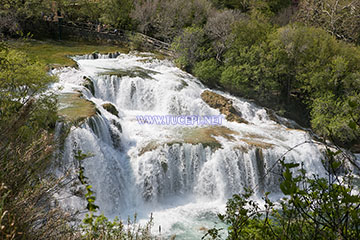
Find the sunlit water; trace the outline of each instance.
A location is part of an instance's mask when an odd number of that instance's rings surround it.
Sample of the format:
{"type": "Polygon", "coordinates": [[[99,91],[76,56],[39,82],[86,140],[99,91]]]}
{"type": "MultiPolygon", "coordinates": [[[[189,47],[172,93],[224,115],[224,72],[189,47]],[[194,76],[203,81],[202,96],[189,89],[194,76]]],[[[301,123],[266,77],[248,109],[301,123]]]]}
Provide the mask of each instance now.
{"type": "MultiPolygon", "coordinates": [[[[323,174],[324,170],[320,160],[322,156],[318,146],[306,131],[290,129],[271,120],[266,110],[251,103],[222,92],[216,92],[232,100],[234,105],[250,124],[223,121],[221,125],[231,131],[231,137],[213,136],[222,146],[217,150],[197,144],[181,143],[186,135],[194,137],[197,133],[198,126],[164,125],[141,125],[136,120],[136,115],[220,115],[219,111],[210,107],[201,99],[200,94],[206,89],[197,79],[175,67],[170,61],[153,59],[150,55],[122,54],[116,58],[92,59],[88,56],[76,58],[80,69],[67,68],[53,71],[61,79],[53,88],[62,87],[61,92],[71,92],[80,91],[84,97],[95,103],[99,113],[86,121],[79,127],[72,129],[66,140],[62,160],[64,166],[73,165],[73,150],[79,148],[86,153],[94,155],[84,161],[85,173],[96,193],[96,203],[107,217],[119,216],[125,219],[136,212],[141,222],[146,222],[152,212],[154,219],[153,234],[158,234],[161,225],[161,235],[167,237],[175,234],[177,239],[200,239],[204,234],[204,229],[213,227],[218,220],[216,214],[224,211],[227,199],[235,193],[240,193],[247,187],[254,189],[258,200],[265,191],[271,191],[275,198],[279,192],[278,186],[280,167],[276,162],[283,154],[296,145],[309,141],[286,154],[287,161],[302,162],[309,174],[323,174]],[[102,108],[102,103],[112,103],[120,113],[118,118],[102,108]],[[94,95],[82,85],[84,75],[93,80],[95,91],[94,95]],[[103,75],[102,73],[115,70],[124,72],[147,73],[118,76],[103,75]],[[267,170],[275,165],[270,174],[267,170]]],[[[83,203],[79,197],[71,196],[62,201],[64,206],[77,209],[84,208],[83,203]]],[[[199,135],[200,141],[203,136],[199,135]]]]}

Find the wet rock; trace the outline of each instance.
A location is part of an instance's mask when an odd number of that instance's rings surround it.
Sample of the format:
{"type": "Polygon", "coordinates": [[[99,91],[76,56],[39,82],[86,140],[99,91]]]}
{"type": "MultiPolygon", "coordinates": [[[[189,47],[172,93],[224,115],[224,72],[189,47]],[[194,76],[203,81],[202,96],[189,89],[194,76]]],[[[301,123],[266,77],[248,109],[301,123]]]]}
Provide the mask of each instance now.
{"type": "Polygon", "coordinates": [[[92,58],[94,59],[98,59],[99,58],[99,54],[97,52],[93,52],[95,53],[92,53],[92,58]]]}
{"type": "Polygon", "coordinates": [[[353,145],[350,150],[354,153],[358,153],[359,155],[360,151],[360,143],[357,143],[353,145]]]}
{"type": "Polygon", "coordinates": [[[113,146],[116,149],[120,150],[122,149],[121,142],[121,136],[117,133],[119,132],[113,131],[115,130],[110,129],[110,135],[112,140],[113,146]]]}
{"type": "Polygon", "coordinates": [[[136,91],[136,86],[134,82],[131,82],[131,85],[130,98],[133,99],[133,97],[136,91]]]}
{"type": "Polygon", "coordinates": [[[162,161],[161,164],[162,170],[163,168],[164,173],[166,173],[168,169],[168,165],[167,162],[162,161]]]}
{"type": "Polygon", "coordinates": [[[117,128],[120,133],[122,133],[122,127],[120,123],[114,120],[112,120],[111,123],[117,128]]]}
{"type": "Polygon", "coordinates": [[[294,121],[284,118],[280,117],[276,114],[274,110],[267,108],[265,108],[265,109],[270,120],[271,120],[281,125],[283,125],[291,129],[296,129],[303,130],[303,128],[298,124],[294,121]]]}
{"type": "Polygon", "coordinates": [[[249,122],[248,121],[241,117],[241,112],[237,111],[233,106],[232,100],[229,99],[223,96],[208,90],[205,90],[201,95],[202,100],[208,104],[211,107],[219,110],[221,114],[225,115],[226,116],[226,120],[235,122],[248,124],[249,122]]]}
{"type": "Polygon", "coordinates": [[[102,105],[102,106],[105,110],[118,117],[119,117],[118,113],[119,115],[118,111],[114,105],[110,103],[106,103],[102,105]]]}
{"type": "Polygon", "coordinates": [[[95,94],[95,89],[93,81],[88,77],[87,76],[83,76],[83,80],[84,80],[83,86],[87,88],[91,92],[94,97],[95,94]]]}

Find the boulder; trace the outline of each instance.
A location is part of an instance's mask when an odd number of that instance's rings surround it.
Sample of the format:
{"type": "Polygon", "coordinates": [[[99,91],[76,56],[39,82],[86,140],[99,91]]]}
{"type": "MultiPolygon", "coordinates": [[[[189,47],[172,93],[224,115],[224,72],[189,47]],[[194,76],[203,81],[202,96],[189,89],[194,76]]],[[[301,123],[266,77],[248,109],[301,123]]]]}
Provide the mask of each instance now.
{"type": "Polygon", "coordinates": [[[118,111],[114,105],[110,103],[106,103],[102,105],[103,108],[110,113],[118,117],[119,117],[118,113],[119,115],[118,111]]]}
{"type": "Polygon", "coordinates": [[[241,117],[241,112],[237,111],[233,106],[232,100],[229,99],[219,94],[212,92],[208,90],[205,90],[201,95],[202,100],[206,103],[211,107],[219,110],[221,114],[225,115],[226,119],[226,120],[235,122],[248,124],[248,121],[241,117]]]}
{"type": "Polygon", "coordinates": [[[83,81],[84,79],[83,86],[86,87],[91,92],[94,97],[95,94],[95,89],[93,81],[88,77],[84,76],[83,76],[83,81]]]}

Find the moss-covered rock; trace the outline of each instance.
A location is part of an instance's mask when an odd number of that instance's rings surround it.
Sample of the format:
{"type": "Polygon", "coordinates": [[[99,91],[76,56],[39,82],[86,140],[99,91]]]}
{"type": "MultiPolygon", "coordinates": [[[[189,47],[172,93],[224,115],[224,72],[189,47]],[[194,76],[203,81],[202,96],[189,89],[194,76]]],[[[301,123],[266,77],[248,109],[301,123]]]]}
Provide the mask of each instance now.
{"type": "Polygon", "coordinates": [[[230,141],[234,141],[235,140],[233,136],[231,135],[237,135],[238,133],[226,127],[222,126],[208,126],[210,127],[198,128],[189,128],[185,129],[182,133],[182,139],[180,139],[181,142],[195,145],[198,144],[202,144],[204,148],[205,147],[209,147],[213,150],[215,150],[221,147],[221,143],[214,137],[222,137],[230,141]]]}
{"type": "Polygon", "coordinates": [[[146,69],[139,67],[133,67],[135,68],[125,69],[106,69],[104,70],[108,70],[99,74],[101,75],[105,75],[116,76],[121,78],[127,76],[131,78],[139,77],[143,79],[154,79],[149,75],[152,74],[158,74],[158,72],[152,70],[146,69]]]}
{"type": "Polygon", "coordinates": [[[104,103],[106,104],[102,104],[102,106],[105,110],[118,117],[119,117],[118,113],[119,115],[118,111],[114,105],[110,103],[104,103]]]}
{"type": "Polygon", "coordinates": [[[225,114],[226,120],[240,123],[244,123],[248,124],[248,121],[241,117],[241,112],[237,111],[233,106],[232,100],[229,99],[223,96],[208,90],[205,90],[201,95],[202,100],[206,103],[211,107],[219,110],[221,114],[225,114]]]}
{"type": "Polygon", "coordinates": [[[58,115],[67,121],[77,122],[81,122],[85,119],[94,116],[96,113],[96,108],[94,103],[88,100],[81,98],[82,95],[79,93],[64,93],[60,95],[59,95],[58,99],[59,103],[58,110],[58,115]]]}
{"type": "Polygon", "coordinates": [[[281,125],[283,125],[290,129],[295,129],[302,130],[303,128],[298,124],[294,121],[289,120],[285,118],[279,117],[274,110],[267,108],[265,108],[265,109],[270,120],[271,120],[281,125]]]}
{"type": "Polygon", "coordinates": [[[173,140],[168,142],[163,143],[159,142],[151,142],[149,143],[139,151],[139,156],[147,152],[152,151],[156,149],[161,146],[165,145],[172,146],[176,144],[190,144],[194,145],[201,144],[204,148],[209,147],[213,151],[214,151],[222,147],[221,143],[214,137],[222,137],[230,141],[235,141],[234,135],[238,135],[239,133],[223,126],[208,126],[210,127],[198,128],[187,128],[182,130],[180,134],[179,138],[173,140]]]}
{"type": "Polygon", "coordinates": [[[357,143],[353,145],[350,149],[353,153],[360,153],[360,143],[357,143]]]}

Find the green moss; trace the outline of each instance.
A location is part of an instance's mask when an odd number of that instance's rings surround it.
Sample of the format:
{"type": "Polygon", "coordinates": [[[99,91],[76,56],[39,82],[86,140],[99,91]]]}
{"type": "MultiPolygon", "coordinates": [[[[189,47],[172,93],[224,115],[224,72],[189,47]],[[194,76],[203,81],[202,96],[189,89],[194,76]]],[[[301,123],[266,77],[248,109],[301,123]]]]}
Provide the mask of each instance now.
{"type": "Polygon", "coordinates": [[[82,98],[80,93],[65,93],[60,95],[59,94],[58,100],[59,102],[58,115],[67,121],[78,122],[79,122],[87,118],[95,115],[96,111],[95,104],[92,102],[82,98]]]}
{"type": "Polygon", "coordinates": [[[87,42],[60,41],[55,41],[51,40],[43,41],[32,40],[28,41],[22,41],[19,40],[15,41],[9,41],[8,43],[11,47],[27,53],[30,58],[37,60],[49,66],[54,67],[61,67],[66,66],[77,67],[76,62],[69,58],[69,56],[87,54],[95,52],[103,53],[116,52],[122,52],[127,53],[129,50],[126,48],[114,45],[101,45],[91,44],[87,42]]]}
{"type": "Polygon", "coordinates": [[[154,79],[149,75],[152,74],[158,74],[158,72],[152,70],[146,69],[139,67],[133,67],[135,68],[127,69],[109,69],[105,68],[106,71],[99,74],[102,75],[109,75],[113,76],[113,75],[117,76],[121,78],[127,76],[132,78],[139,77],[145,79],[154,79]]]}

